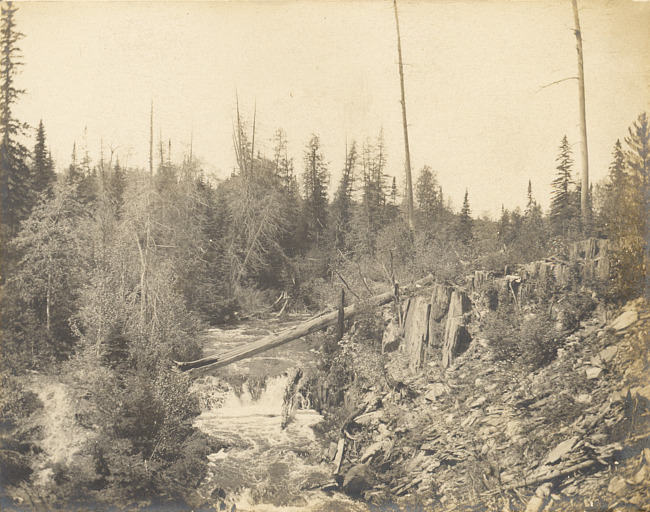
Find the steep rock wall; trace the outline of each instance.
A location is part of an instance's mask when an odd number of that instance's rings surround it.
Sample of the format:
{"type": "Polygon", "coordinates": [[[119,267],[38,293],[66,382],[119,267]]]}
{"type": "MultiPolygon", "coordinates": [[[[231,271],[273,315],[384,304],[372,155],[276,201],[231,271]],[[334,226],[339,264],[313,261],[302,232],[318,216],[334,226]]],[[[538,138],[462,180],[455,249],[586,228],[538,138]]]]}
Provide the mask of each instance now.
{"type": "Polygon", "coordinates": [[[394,319],[390,320],[385,331],[382,346],[384,352],[400,350],[406,353],[411,372],[417,372],[427,361],[439,361],[444,368],[450,366],[456,357],[464,351],[472,341],[472,319],[480,316],[477,311],[497,310],[499,297],[510,296],[520,306],[532,292],[541,288],[547,290],[552,286],[566,286],[576,278],[583,282],[591,280],[608,280],[609,273],[608,241],[593,238],[576,243],[570,248],[568,261],[552,258],[523,265],[517,268],[507,268],[502,276],[496,276],[490,272],[478,270],[466,278],[464,286],[453,286],[439,282],[419,295],[403,302],[403,327],[394,319]]]}

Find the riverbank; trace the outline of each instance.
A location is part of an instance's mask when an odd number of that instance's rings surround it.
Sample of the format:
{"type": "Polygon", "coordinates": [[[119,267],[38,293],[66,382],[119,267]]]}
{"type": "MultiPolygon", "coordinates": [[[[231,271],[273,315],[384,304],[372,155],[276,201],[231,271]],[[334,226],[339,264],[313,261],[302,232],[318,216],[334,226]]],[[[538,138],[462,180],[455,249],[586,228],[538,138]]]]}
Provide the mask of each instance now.
{"type": "Polygon", "coordinates": [[[496,359],[486,339],[478,336],[448,368],[433,360],[415,375],[409,368],[409,355],[400,351],[389,354],[386,368],[390,382],[397,384],[388,389],[369,389],[358,397],[357,403],[362,405],[343,431],[340,439],[345,448],[341,466],[342,486],[371,505],[405,507],[411,510],[466,510],[473,507],[495,510],[542,510],[609,510],[620,508],[645,511],[650,498],[650,399],[648,345],[649,310],[646,301],[638,300],[617,311],[612,321],[604,322],[595,315],[584,320],[566,338],[553,362],[530,372],[496,359]],[[536,509],[526,508],[536,494],[541,497],[536,509]]]}

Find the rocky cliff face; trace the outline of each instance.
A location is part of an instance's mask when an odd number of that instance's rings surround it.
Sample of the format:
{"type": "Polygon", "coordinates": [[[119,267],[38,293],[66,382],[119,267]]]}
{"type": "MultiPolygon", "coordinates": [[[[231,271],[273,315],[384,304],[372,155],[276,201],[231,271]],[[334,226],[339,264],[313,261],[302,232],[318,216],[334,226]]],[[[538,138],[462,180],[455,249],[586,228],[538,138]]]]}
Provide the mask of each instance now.
{"type": "MultiPolygon", "coordinates": [[[[426,362],[439,361],[444,368],[449,367],[457,356],[467,349],[477,329],[476,322],[487,310],[496,310],[499,297],[509,296],[519,307],[535,293],[548,291],[552,288],[560,289],[575,281],[584,283],[607,280],[609,276],[608,241],[591,238],[575,244],[570,248],[568,262],[553,258],[524,265],[514,269],[506,268],[503,275],[497,276],[487,271],[476,271],[466,278],[463,286],[454,286],[442,283],[437,283],[404,302],[401,318],[389,320],[381,347],[384,353],[400,350],[407,355],[410,370],[415,374],[426,362]]],[[[559,308],[555,313],[559,318],[563,315],[559,308]]]]}

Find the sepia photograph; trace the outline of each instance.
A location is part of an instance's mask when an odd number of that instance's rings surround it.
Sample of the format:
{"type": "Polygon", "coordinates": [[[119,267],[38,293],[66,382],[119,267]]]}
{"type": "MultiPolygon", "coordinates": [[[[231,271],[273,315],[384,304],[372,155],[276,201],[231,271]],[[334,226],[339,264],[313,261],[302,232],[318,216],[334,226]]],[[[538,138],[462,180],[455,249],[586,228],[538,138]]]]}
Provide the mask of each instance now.
{"type": "Polygon", "coordinates": [[[0,1],[0,510],[16,512],[489,512],[650,511],[650,0],[388,0],[0,1]]]}

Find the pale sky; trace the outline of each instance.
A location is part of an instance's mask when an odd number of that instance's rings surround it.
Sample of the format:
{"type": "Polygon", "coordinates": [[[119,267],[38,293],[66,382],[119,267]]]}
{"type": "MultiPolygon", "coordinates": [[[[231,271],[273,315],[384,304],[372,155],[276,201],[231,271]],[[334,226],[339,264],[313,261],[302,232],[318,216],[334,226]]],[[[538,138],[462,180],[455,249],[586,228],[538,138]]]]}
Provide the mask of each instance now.
{"type": "MultiPolygon", "coordinates": [[[[180,162],[193,133],[194,154],[202,159],[206,172],[228,177],[234,165],[232,134],[237,90],[243,116],[250,122],[257,103],[256,146],[270,158],[273,148],[271,137],[279,126],[287,132],[290,155],[294,155],[297,172],[302,170],[302,151],[312,133],[319,134],[335,185],[343,165],[346,141],[376,138],[383,127],[388,153],[388,170],[402,184],[404,161],[394,14],[391,0],[331,1],[132,2],[18,2],[17,27],[26,36],[21,42],[24,64],[16,84],[28,91],[14,110],[21,120],[35,126],[42,117],[58,170],[68,166],[74,140],[80,149],[87,126],[90,157],[99,159],[100,140],[130,166],[148,167],[149,109],[153,99],[155,138],[172,139],[172,160],[180,162]]],[[[445,192],[458,209],[466,187],[474,215],[525,205],[527,181],[532,179],[534,195],[547,209],[559,143],[565,133],[573,146],[577,173],[580,168],[577,79],[542,88],[551,82],[578,75],[571,0],[398,1],[404,60],[411,157],[415,179],[425,163],[435,169],[445,192]]],[[[606,175],[614,143],[642,111],[650,111],[650,2],[626,0],[578,0],[584,41],[588,135],[592,180],[596,181],[606,175]]]]}

